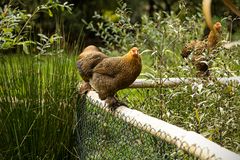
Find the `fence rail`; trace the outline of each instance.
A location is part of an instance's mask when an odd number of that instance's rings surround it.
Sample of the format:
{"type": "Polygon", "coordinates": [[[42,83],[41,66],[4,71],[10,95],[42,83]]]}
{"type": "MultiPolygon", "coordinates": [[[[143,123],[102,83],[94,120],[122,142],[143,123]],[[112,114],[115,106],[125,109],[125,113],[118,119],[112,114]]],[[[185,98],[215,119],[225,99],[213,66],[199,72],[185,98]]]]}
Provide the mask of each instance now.
{"type": "MultiPolygon", "coordinates": [[[[193,82],[194,81],[198,80],[200,78],[157,78],[153,80],[143,79],[137,79],[133,84],[128,87],[133,88],[156,88],[158,86],[163,86],[167,87],[174,86],[178,85],[182,83],[188,83],[188,84],[193,82]]],[[[224,84],[230,83],[231,82],[235,82],[239,84],[240,84],[240,77],[238,76],[236,77],[229,77],[217,78],[217,82],[224,84]]]]}
{"type": "MultiPolygon", "coordinates": [[[[187,131],[183,129],[178,127],[156,118],[147,115],[143,113],[136,110],[130,109],[125,106],[118,107],[115,111],[111,111],[106,105],[105,102],[100,100],[97,93],[94,91],[88,91],[87,96],[88,100],[92,103],[115,116],[123,119],[126,123],[130,123],[132,125],[136,127],[152,134],[156,136],[169,143],[176,145],[180,149],[185,151],[191,154],[200,159],[207,160],[205,159],[212,160],[220,159],[227,160],[240,160],[240,155],[233,152],[224,148],[217,144],[205,138],[201,135],[191,131],[187,131]],[[122,117],[128,117],[127,119],[122,117]]],[[[139,84],[142,81],[138,80],[139,84]]],[[[226,80],[224,78],[224,83],[226,80]]]]}

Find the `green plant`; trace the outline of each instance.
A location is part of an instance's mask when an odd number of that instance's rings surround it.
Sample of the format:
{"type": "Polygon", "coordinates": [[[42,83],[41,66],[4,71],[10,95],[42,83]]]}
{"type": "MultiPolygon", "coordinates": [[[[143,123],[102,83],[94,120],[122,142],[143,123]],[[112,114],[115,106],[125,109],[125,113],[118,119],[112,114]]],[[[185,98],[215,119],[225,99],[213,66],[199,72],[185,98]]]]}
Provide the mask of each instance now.
{"type": "Polygon", "coordinates": [[[37,42],[37,48],[39,51],[40,56],[42,54],[47,54],[58,53],[62,53],[63,51],[63,49],[59,48],[60,44],[60,40],[62,37],[56,34],[54,34],[49,38],[43,34],[38,34],[38,35],[40,38],[40,42],[37,42]],[[55,42],[59,44],[57,45],[55,46],[57,47],[53,47],[52,46],[55,42]],[[52,47],[53,48],[49,51],[49,49],[52,47]]]}
{"type": "MultiPolygon", "coordinates": [[[[141,19],[141,24],[136,23],[132,23],[130,18],[131,12],[129,8],[127,8],[126,4],[120,4],[120,7],[116,10],[114,14],[116,18],[114,19],[109,19],[97,13],[92,17],[98,22],[95,24],[91,21],[87,26],[88,29],[96,33],[96,35],[102,38],[106,45],[106,48],[102,48],[103,51],[108,54],[113,54],[112,50],[117,50],[121,53],[126,51],[133,46],[138,46],[143,53],[143,60],[148,58],[148,62],[144,61],[143,62],[151,66],[153,70],[148,70],[151,75],[161,77],[174,76],[184,76],[180,70],[184,70],[184,68],[180,66],[184,64],[183,63],[180,53],[183,45],[191,39],[198,38],[201,31],[201,28],[199,24],[202,18],[200,14],[190,17],[186,17],[185,21],[181,21],[180,17],[183,16],[184,12],[182,12],[177,15],[169,15],[164,12],[155,13],[153,17],[149,17],[148,15],[143,15],[141,19]],[[167,65],[171,63],[171,66],[167,65]]],[[[185,73],[185,74],[189,73],[188,68],[185,73]]],[[[184,9],[184,5],[183,7],[180,9],[184,9]]]]}
{"type": "Polygon", "coordinates": [[[135,39],[137,32],[138,34],[139,25],[137,24],[132,24],[129,15],[131,13],[129,9],[125,3],[123,3],[119,8],[118,7],[114,13],[115,14],[111,14],[113,18],[109,18],[109,16],[103,16],[95,12],[95,14],[93,17],[97,22],[96,27],[93,22],[88,23],[85,21],[83,22],[87,25],[87,29],[91,30],[91,31],[95,32],[96,36],[98,36],[102,38],[102,39],[106,44],[109,49],[119,48],[121,52],[122,51],[126,51],[132,46],[137,44],[137,39],[135,39]]]}
{"type": "MultiPolygon", "coordinates": [[[[178,86],[171,88],[167,88],[160,86],[154,89],[139,89],[123,90],[118,93],[121,100],[125,101],[131,107],[142,111],[148,114],[189,130],[197,132],[233,151],[239,152],[240,136],[239,127],[239,118],[240,114],[239,105],[239,84],[230,83],[226,84],[218,83],[217,78],[222,77],[239,76],[239,64],[240,60],[238,55],[239,51],[239,47],[234,47],[229,50],[222,47],[217,47],[214,55],[210,55],[210,65],[211,77],[208,79],[199,79],[193,80],[190,84],[184,83],[178,86]]],[[[184,2],[179,9],[184,11],[177,14],[168,14],[164,12],[155,13],[153,17],[143,14],[141,24],[132,24],[130,20],[130,12],[126,5],[121,5],[115,12],[117,19],[107,19],[103,16],[96,13],[94,17],[99,21],[95,24],[90,22],[87,28],[94,32],[104,40],[106,47],[102,49],[104,53],[112,54],[112,50],[117,50],[121,53],[126,51],[126,49],[136,45],[142,53],[143,67],[141,77],[152,79],[158,78],[179,77],[195,77],[196,73],[194,66],[182,58],[180,54],[184,45],[194,39],[201,39],[201,35],[204,25],[201,13],[189,17],[181,18],[185,15],[189,15],[185,12],[184,2]]],[[[227,34],[226,26],[223,24],[222,40],[227,39],[227,34]]],[[[225,25],[225,17],[221,21],[225,25]]]]}
{"type": "Polygon", "coordinates": [[[54,56],[12,55],[1,56],[0,59],[0,124],[0,159],[74,159],[76,154],[74,148],[74,137],[75,121],[74,117],[75,113],[75,109],[77,105],[76,98],[77,93],[76,88],[78,81],[78,77],[75,65],[75,56],[70,57],[63,54],[59,54],[54,56]]]}
{"type": "Polygon", "coordinates": [[[32,25],[31,21],[34,21],[34,17],[40,12],[47,12],[50,17],[54,16],[54,10],[61,10],[62,12],[67,11],[67,12],[71,12],[71,4],[68,4],[68,2],[61,4],[57,1],[49,0],[48,2],[37,7],[35,9],[32,13],[28,13],[27,14],[25,10],[21,10],[18,8],[13,8],[11,4],[14,1],[10,1],[8,5],[4,5],[6,6],[4,8],[0,8],[0,19],[1,23],[0,24],[0,50],[4,50],[8,49],[15,48],[18,46],[22,46],[23,47],[23,51],[27,54],[29,54],[28,46],[31,44],[37,44],[33,41],[31,37],[33,25],[32,25]]]}

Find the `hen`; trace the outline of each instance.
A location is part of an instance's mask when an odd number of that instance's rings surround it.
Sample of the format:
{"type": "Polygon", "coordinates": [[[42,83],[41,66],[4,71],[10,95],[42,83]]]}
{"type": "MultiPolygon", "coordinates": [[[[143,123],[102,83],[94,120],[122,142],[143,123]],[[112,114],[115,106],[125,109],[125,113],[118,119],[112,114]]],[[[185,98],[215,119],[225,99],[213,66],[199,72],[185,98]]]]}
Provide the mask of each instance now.
{"type": "Polygon", "coordinates": [[[101,52],[99,50],[96,46],[92,45],[91,45],[87,47],[81,52],[83,53],[80,53],[79,58],[77,62],[77,65],[80,75],[84,81],[85,83],[82,84],[80,89],[80,93],[84,93],[92,88],[91,87],[89,84],[89,80],[92,78],[93,72],[94,67],[103,60],[103,59],[108,57],[108,56],[101,52]]]}
{"type": "Polygon", "coordinates": [[[114,96],[116,92],[127,87],[134,82],[139,75],[141,71],[142,65],[141,60],[138,49],[139,48],[133,47],[129,52],[121,57],[114,57],[104,58],[101,62],[97,64],[93,70],[92,78],[90,79],[90,83],[91,87],[97,91],[101,100],[106,100],[106,104],[107,102],[111,107],[117,106],[118,102],[116,98],[114,96]]]}
{"type": "Polygon", "coordinates": [[[208,76],[209,74],[207,59],[205,55],[202,53],[207,52],[211,52],[212,54],[212,50],[217,44],[220,40],[221,27],[222,27],[220,22],[216,22],[213,26],[212,29],[209,34],[207,40],[199,41],[201,40],[194,40],[187,44],[185,46],[182,50],[182,52],[181,54],[183,58],[188,58],[191,53],[190,59],[192,62],[196,67],[199,72],[198,71],[198,76],[208,76]]]}

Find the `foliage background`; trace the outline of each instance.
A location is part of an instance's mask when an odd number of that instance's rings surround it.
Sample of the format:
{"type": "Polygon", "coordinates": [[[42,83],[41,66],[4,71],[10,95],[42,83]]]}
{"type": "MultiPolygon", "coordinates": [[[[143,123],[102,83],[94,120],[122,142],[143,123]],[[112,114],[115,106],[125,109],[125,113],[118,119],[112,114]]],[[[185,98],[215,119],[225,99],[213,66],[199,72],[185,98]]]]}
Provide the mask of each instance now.
{"type": "MultiPolygon", "coordinates": [[[[143,68],[140,78],[152,79],[165,77],[195,77],[196,71],[188,60],[183,60],[180,55],[183,45],[193,39],[202,39],[205,35],[205,25],[201,10],[201,0],[187,1],[176,1],[166,0],[160,2],[156,0],[128,1],[70,1],[66,3],[62,1],[41,0],[37,1],[3,0],[0,4],[0,35],[0,121],[0,159],[59,159],[63,157],[67,159],[78,159],[74,140],[77,123],[76,116],[76,108],[79,107],[76,86],[81,79],[78,74],[75,64],[77,56],[84,46],[91,44],[99,46],[102,51],[110,56],[124,55],[132,46],[138,46],[142,54],[143,68]],[[45,6],[39,12],[33,13],[38,6],[45,6]],[[2,44],[9,42],[7,47],[2,44]],[[35,15],[29,20],[30,15],[35,15]],[[4,29],[7,25],[10,29],[4,29]]],[[[211,60],[211,77],[207,80],[201,79],[194,81],[190,84],[183,84],[174,88],[167,88],[161,87],[154,89],[123,90],[119,92],[119,98],[133,108],[181,127],[200,133],[211,140],[235,152],[240,152],[240,124],[239,85],[232,83],[224,85],[217,83],[217,77],[240,76],[240,47],[235,47],[229,50],[220,47],[211,60]]],[[[223,23],[222,40],[240,40],[239,20],[226,9],[221,2],[214,0],[213,5],[214,21],[219,20],[223,23]]],[[[111,137],[113,141],[119,138],[111,127],[108,131],[103,129],[104,137],[111,137]]],[[[122,147],[121,151],[127,155],[128,151],[122,147]]],[[[153,148],[145,146],[146,152],[153,148]]],[[[93,118],[97,113],[92,116],[93,123],[98,120],[93,118]]],[[[239,1],[234,0],[235,4],[239,6],[239,1]]],[[[107,142],[105,148],[111,148],[107,142]]],[[[86,129],[91,131],[95,126],[86,129]]],[[[119,124],[113,127],[119,128],[119,124]]]]}
{"type": "MultiPolygon", "coordinates": [[[[163,11],[169,14],[172,13],[179,14],[180,11],[185,12],[183,15],[179,15],[180,20],[183,21],[188,17],[197,13],[201,12],[201,0],[186,1],[182,0],[177,1],[171,0],[157,1],[159,0],[140,0],[142,1],[134,0],[129,1],[123,0],[119,1],[103,0],[94,1],[80,0],[82,1],[74,0],[68,0],[69,4],[73,4],[72,9],[72,15],[66,12],[62,12],[58,10],[53,11],[54,16],[49,16],[47,11],[41,12],[36,15],[33,22],[30,23],[33,29],[33,33],[40,33],[48,35],[51,35],[57,31],[61,33],[66,41],[74,42],[78,40],[79,38],[84,39],[84,46],[90,44],[96,44],[103,45],[102,40],[91,32],[85,28],[85,24],[81,21],[84,20],[90,23],[93,19],[94,23],[98,23],[92,17],[96,11],[97,12],[102,15],[104,15],[104,18],[114,20],[115,15],[114,14],[115,9],[122,3],[126,3],[131,12],[130,18],[132,23],[141,23],[141,16],[144,15],[153,16],[155,12],[163,11]],[[178,4],[183,2],[187,4],[183,11],[180,9],[178,4]]],[[[0,3],[1,8],[4,8],[5,5],[11,3],[12,8],[17,8],[21,10],[25,10],[27,14],[28,13],[33,13],[34,9],[38,6],[48,2],[48,0],[40,0],[36,1],[28,0],[23,1],[19,0],[2,0],[0,3]]],[[[229,12],[228,8],[224,5],[222,1],[214,0],[212,2],[212,13],[214,17],[226,17],[230,14],[234,19],[235,15],[233,13],[229,12]]],[[[239,32],[239,19],[238,22],[235,22],[233,28],[233,32],[239,32]]],[[[240,2],[236,0],[232,0],[236,6],[240,6],[240,2]]],[[[64,0],[59,0],[56,2],[62,3],[67,2],[64,0]]],[[[201,34],[206,36],[207,31],[201,34]]],[[[228,27],[230,28],[230,24],[228,27]]]]}

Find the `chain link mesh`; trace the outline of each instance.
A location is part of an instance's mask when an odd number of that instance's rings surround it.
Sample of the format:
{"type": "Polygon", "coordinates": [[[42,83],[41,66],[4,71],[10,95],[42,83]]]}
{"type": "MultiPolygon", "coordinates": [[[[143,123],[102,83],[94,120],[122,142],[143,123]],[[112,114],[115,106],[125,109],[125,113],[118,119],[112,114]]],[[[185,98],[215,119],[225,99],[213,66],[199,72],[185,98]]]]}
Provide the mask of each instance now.
{"type": "MultiPolygon", "coordinates": [[[[97,159],[95,160],[104,159],[152,159],[150,160],[159,159],[197,159],[185,152],[178,149],[173,145],[161,140],[161,139],[148,133],[142,130],[150,130],[153,129],[149,126],[143,126],[139,123],[135,121],[130,123],[135,123],[138,127],[143,129],[139,129],[128,123],[125,121],[129,121],[128,117],[116,117],[110,113],[100,108],[88,101],[83,101],[84,98],[81,98],[81,104],[78,109],[77,141],[78,151],[80,159],[97,159]]],[[[167,138],[167,134],[162,133],[167,138]]]]}
{"type": "MultiPolygon", "coordinates": [[[[100,104],[94,103],[83,96],[79,98],[77,113],[77,146],[80,159],[197,159],[200,157],[206,159],[220,159],[210,151],[210,150],[197,145],[190,145],[182,139],[173,137],[161,130],[154,130],[151,126],[142,124],[131,118],[115,112],[107,112],[108,109],[99,107],[100,104]]],[[[118,98],[126,104],[129,105],[127,107],[136,109],[146,114],[163,120],[167,122],[197,133],[205,134],[204,130],[208,129],[208,125],[212,124],[211,119],[217,119],[215,126],[217,126],[229,118],[227,117],[218,115],[222,102],[224,102],[239,96],[237,92],[231,97],[224,95],[220,101],[213,102],[211,107],[206,106],[202,103],[199,107],[199,102],[207,98],[209,99],[213,97],[206,96],[206,93],[195,95],[194,88],[192,85],[184,83],[172,89],[161,87],[153,89],[129,89],[123,90],[118,93],[118,98]],[[200,114],[208,116],[202,116],[201,123],[198,118],[202,115],[200,114]],[[180,92],[184,86],[184,92],[180,92]],[[189,97],[193,95],[190,99],[189,97]]],[[[227,137],[223,138],[222,135],[217,132],[209,136],[205,135],[208,139],[212,138],[215,142],[225,147],[236,145],[226,141],[227,137]]],[[[230,136],[234,137],[235,133],[230,130],[225,130],[226,136],[230,136]]],[[[232,101],[231,105],[237,105],[236,102],[232,101]]]]}

